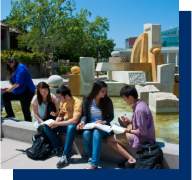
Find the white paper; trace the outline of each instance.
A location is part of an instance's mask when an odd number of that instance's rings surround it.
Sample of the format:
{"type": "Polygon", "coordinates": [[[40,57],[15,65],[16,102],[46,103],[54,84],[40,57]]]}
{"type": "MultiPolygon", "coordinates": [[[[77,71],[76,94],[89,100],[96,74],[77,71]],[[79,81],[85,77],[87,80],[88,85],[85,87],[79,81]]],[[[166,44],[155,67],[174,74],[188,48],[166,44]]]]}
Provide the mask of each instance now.
{"type": "Polygon", "coordinates": [[[88,123],[82,128],[85,129],[91,129],[96,128],[100,129],[109,133],[110,131],[111,133],[112,128],[111,127],[107,125],[103,125],[99,123],[95,124],[97,123],[88,123]]]}
{"type": "Polygon", "coordinates": [[[48,125],[53,122],[57,122],[56,121],[52,119],[48,119],[50,120],[47,120],[42,123],[41,124],[41,125],[46,124],[44,125],[48,125]]]}
{"type": "Polygon", "coordinates": [[[122,127],[116,124],[115,123],[112,127],[113,132],[116,134],[121,134],[125,132],[124,128],[123,130],[124,127],[122,127]]]}

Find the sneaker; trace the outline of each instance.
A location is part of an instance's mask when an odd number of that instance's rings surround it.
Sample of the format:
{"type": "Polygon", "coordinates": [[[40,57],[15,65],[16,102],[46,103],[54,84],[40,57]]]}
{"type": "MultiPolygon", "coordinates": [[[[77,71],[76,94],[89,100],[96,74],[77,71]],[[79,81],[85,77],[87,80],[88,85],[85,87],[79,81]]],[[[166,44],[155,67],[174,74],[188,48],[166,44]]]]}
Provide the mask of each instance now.
{"type": "Polygon", "coordinates": [[[135,167],[135,163],[129,163],[127,159],[126,163],[125,161],[121,163],[118,164],[118,167],[124,169],[130,168],[134,168],[135,167]]]}
{"type": "Polygon", "coordinates": [[[14,116],[10,117],[12,116],[5,115],[7,116],[3,117],[3,119],[16,119],[16,117],[14,116]]]}
{"type": "Polygon", "coordinates": [[[63,147],[57,147],[59,148],[54,148],[52,151],[52,155],[56,155],[60,154],[63,150],[63,147]]]}
{"type": "Polygon", "coordinates": [[[92,158],[88,158],[88,163],[90,164],[92,160],[92,158]]]}
{"type": "Polygon", "coordinates": [[[65,155],[62,155],[61,159],[59,161],[56,165],[57,168],[61,168],[66,166],[70,163],[71,159],[71,157],[68,157],[68,156],[64,154],[65,155]]]}

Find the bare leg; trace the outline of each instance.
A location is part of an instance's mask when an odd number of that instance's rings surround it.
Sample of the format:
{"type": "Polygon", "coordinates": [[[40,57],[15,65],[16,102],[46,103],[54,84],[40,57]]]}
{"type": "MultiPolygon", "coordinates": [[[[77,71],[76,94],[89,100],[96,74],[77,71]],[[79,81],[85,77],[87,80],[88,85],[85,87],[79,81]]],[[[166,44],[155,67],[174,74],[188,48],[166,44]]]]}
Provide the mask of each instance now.
{"type": "Polygon", "coordinates": [[[121,154],[127,159],[128,159],[129,163],[135,163],[136,161],[122,146],[117,143],[115,135],[112,135],[107,138],[107,143],[115,150],[121,154]]]}

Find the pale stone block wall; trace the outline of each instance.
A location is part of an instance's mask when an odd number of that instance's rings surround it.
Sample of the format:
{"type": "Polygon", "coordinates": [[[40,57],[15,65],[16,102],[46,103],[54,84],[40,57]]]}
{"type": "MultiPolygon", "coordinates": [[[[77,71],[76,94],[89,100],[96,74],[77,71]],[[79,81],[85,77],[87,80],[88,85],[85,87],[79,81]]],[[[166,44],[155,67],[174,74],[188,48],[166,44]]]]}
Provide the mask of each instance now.
{"type": "Polygon", "coordinates": [[[94,58],[90,57],[80,57],[80,67],[81,83],[81,95],[85,95],[89,93],[90,93],[91,90],[94,82],[95,80],[95,74],[94,76],[95,70],[95,62],[94,58]]]}

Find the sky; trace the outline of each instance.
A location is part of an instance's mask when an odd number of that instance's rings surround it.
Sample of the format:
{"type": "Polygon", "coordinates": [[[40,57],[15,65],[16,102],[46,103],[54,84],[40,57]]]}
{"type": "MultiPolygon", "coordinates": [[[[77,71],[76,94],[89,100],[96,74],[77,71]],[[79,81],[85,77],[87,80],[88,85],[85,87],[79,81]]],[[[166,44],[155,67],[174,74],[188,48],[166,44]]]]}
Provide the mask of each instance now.
{"type": "MultiPolygon", "coordinates": [[[[108,18],[108,21],[110,26],[109,30],[107,34],[109,38],[113,39],[115,44],[116,44],[115,48],[125,48],[125,39],[131,37],[137,37],[143,33],[143,28],[146,23],[161,24],[161,32],[172,28],[179,27],[179,0],[153,1],[155,0],[94,0],[75,0],[76,4],[76,11],[80,12],[80,9],[83,8],[83,9],[87,8],[92,14],[91,18],[88,18],[89,21],[94,21],[95,17],[99,15],[100,16],[108,18]]],[[[10,5],[11,0],[1,0],[1,20],[6,18],[9,14],[11,9],[11,3],[10,5]]]]}

